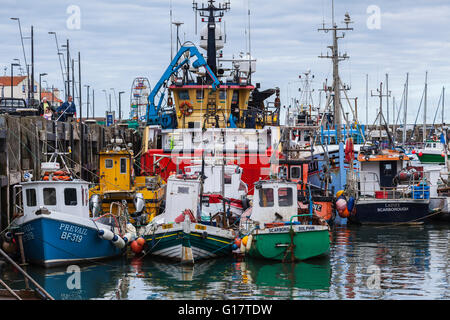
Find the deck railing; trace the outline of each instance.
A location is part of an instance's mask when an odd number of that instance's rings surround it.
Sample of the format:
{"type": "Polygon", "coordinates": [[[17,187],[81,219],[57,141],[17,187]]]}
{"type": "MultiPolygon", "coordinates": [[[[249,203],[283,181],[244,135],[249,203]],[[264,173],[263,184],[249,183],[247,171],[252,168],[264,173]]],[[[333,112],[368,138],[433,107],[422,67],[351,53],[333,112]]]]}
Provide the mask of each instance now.
{"type": "Polygon", "coordinates": [[[380,181],[378,175],[373,172],[359,172],[358,191],[359,196],[361,200],[376,199],[388,199],[392,200],[429,199],[429,187],[425,181],[429,181],[429,172],[421,172],[421,177],[418,179],[414,179],[414,177],[396,186],[392,187],[381,187],[380,181]],[[372,177],[372,180],[368,180],[367,177],[372,177]],[[370,186],[370,188],[366,187],[370,186]]]}

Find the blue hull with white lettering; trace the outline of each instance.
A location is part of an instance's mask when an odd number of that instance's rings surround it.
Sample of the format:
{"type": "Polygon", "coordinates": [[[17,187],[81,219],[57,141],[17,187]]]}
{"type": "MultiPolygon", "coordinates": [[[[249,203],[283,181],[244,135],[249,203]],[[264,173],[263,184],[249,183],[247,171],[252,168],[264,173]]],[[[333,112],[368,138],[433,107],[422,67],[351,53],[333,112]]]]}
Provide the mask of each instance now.
{"type": "Polygon", "coordinates": [[[123,250],[118,248],[110,241],[101,239],[98,234],[98,230],[92,222],[88,220],[90,226],[80,221],[80,224],[69,221],[61,220],[43,216],[26,222],[20,226],[23,233],[23,242],[26,259],[30,262],[48,267],[64,265],[83,262],[89,262],[101,259],[110,258],[122,254],[123,250]]]}
{"type": "Polygon", "coordinates": [[[410,223],[411,224],[423,223],[427,221],[429,202],[428,200],[411,200],[407,201],[403,200],[373,199],[371,200],[361,200],[356,203],[356,215],[348,217],[351,222],[359,224],[394,224],[399,223],[406,224],[410,223]]]}

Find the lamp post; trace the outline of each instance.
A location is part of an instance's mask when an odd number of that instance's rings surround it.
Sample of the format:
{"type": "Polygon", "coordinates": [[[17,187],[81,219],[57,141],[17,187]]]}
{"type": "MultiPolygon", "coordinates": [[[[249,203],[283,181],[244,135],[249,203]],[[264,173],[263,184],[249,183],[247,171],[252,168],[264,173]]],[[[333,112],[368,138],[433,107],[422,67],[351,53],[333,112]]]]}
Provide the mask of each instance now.
{"type": "Polygon", "coordinates": [[[41,80],[42,76],[46,76],[48,74],[46,73],[40,73],[39,76],[39,102],[41,102],[42,98],[41,82],[41,80]]]}
{"type": "MultiPolygon", "coordinates": [[[[51,31],[47,33],[49,34],[53,34],[55,38],[56,45],[58,58],[60,66],[63,82],[65,82],[63,66],[61,60],[61,56],[63,56],[62,58],[64,61],[64,56],[63,52],[60,51],[59,45],[56,33],[51,31]]],[[[66,97],[66,102],[67,100],[67,95],[66,97]]]]}
{"type": "Polygon", "coordinates": [[[107,91],[105,89],[101,89],[103,90],[101,91],[105,93],[105,98],[106,106],[108,106],[108,100],[107,91]]]}
{"type": "MultiPolygon", "coordinates": [[[[13,20],[18,21],[19,30],[21,39],[21,43],[24,57],[25,67],[27,67],[27,63],[25,49],[23,40],[27,38],[23,37],[22,32],[20,21],[20,19],[18,18],[13,17],[9,19],[13,20]]],[[[28,95],[27,97],[29,100],[30,96],[30,77],[28,67],[27,69],[27,74],[28,88],[27,93],[28,95]]],[[[32,39],[29,37],[28,37],[28,38],[32,39]]]]}
{"type": "Polygon", "coordinates": [[[89,119],[89,90],[90,86],[89,85],[85,85],[83,86],[87,88],[87,117],[85,118],[89,119]]]}
{"type": "Polygon", "coordinates": [[[10,82],[11,88],[11,98],[13,98],[13,67],[15,66],[19,66],[19,64],[15,63],[11,63],[11,84],[10,82]]]}
{"type": "Polygon", "coordinates": [[[124,91],[120,91],[119,94],[119,123],[121,120],[121,94],[125,93],[124,91]]]}

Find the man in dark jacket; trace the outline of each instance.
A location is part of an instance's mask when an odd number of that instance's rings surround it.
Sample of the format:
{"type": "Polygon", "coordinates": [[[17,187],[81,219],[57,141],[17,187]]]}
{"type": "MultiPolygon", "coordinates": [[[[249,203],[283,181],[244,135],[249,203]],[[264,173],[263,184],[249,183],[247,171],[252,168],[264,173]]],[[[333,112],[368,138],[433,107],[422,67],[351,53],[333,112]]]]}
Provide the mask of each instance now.
{"type": "Polygon", "coordinates": [[[57,112],[59,121],[69,121],[74,117],[76,116],[76,107],[73,101],[72,100],[72,96],[68,96],[68,101],[64,102],[61,106],[57,108],[57,112]]]}

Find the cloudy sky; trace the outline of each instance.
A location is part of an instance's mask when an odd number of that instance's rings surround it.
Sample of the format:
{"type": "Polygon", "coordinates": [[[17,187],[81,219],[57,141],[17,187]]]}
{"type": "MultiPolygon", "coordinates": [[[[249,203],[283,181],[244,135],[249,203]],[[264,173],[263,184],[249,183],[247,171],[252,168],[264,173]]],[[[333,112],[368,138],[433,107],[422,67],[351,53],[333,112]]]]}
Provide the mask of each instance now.
{"type": "MultiPolygon", "coordinates": [[[[123,110],[128,114],[131,85],[136,76],[148,77],[152,86],[157,82],[170,61],[170,7],[173,11],[173,19],[184,23],[180,29],[181,39],[198,43],[199,33],[195,34],[195,18],[191,0],[110,0],[106,1],[94,0],[51,0],[43,2],[24,0],[2,0],[0,6],[0,20],[2,47],[0,54],[0,73],[10,74],[9,66],[14,58],[24,61],[17,22],[9,18],[19,17],[25,38],[30,35],[30,26],[34,25],[35,43],[35,73],[47,73],[45,86],[64,87],[54,37],[48,31],[56,31],[60,46],[69,38],[73,58],[81,51],[82,83],[95,89],[96,115],[104,114],[107,103],[104,90],[112,94],[115,109],[113,89],[126,92],[122,97],[123,110]],[[71,9],[79,7],[79,16],[71,9]]],[[[340,64],[342,81],[351,86],[350,98],[358,97],[359,118],[364,124],[366,117],[366,73],[369,77],[369,90],[376,90],[389,73],[389,87],[399,106],[407,73],[409,73],[408,123],[414,123],[423,91],[426,71],[428,71],[428,123],[432,122],[443,85],[450,90],[450,27],[450,4],[448,0],[358,0],[335,0],[335,20],[340,26],[346,12],[352,17],[354,30],[345,32],[345,37],[340,40],[340,51],[349,55],[350,59],[340,64]]],[[[331,33],[318,32],[324,21],[329,27],[331,20],[331,0],[308,1],[304,0],[231,0],[231,9],[225,16],[227,43],[223,51],[226,58],[248,49],[248,8],[250,8],[251,53],[257,60],[257,70],[253,77],[254,82],[260,82],[262,88],[280,87],[285,105],[299,87],[298,75],[309,69],[315,75],[313,86],[316,90],[322,87],[324,80],[333,78],[331,60],[317,58],[321,53],[325,55],[332,40],[331,33]]],[[[368,119],[373,122],[379,102],[377,98],[369,97],[368,119]]],[[[29,40],[25,39],[27,59],[30,64],[29,40]]],[[[203,26],[198,18],[198,31],[203,26]]],[[[85,101],[86,88],[82,88],[85,101]]]]}

